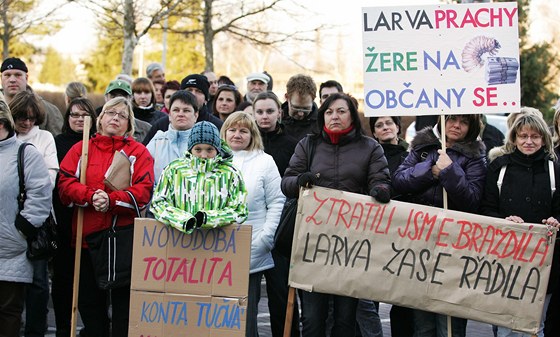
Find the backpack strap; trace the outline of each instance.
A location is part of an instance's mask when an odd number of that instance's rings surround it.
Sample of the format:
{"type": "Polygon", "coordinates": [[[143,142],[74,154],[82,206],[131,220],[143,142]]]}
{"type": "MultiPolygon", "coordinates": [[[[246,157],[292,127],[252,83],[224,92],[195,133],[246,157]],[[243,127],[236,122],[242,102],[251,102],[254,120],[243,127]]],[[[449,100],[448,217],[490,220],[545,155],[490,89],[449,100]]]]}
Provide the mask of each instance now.
{"type": "Polygon", "coordinates": [[[551,191],[551,195],[553,196],[556,190],[555,180],[555,176],[554,165],[553,161],[549,160],[548,159],[548,164],[550,181],[551,191]]]}
{"type": "Polygon", "coordinates": [[[501,189],[507,166],[507,164],[501,167],[497,182],[497,186],[499,191],[499,196],[501,193],[501,189]]]}

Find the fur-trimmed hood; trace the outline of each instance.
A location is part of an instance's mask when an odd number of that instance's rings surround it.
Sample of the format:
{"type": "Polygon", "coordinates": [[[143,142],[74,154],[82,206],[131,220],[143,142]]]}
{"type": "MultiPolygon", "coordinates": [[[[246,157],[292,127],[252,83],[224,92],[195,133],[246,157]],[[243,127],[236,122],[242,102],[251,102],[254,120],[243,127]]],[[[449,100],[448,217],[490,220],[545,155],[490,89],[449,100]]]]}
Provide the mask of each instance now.
{"type": "MultiPolygon", "coordinates": [[[[410,148],[417,152],[434,147],[442,148],[440,140],[434,131],[434,128],[430,127],[426,127],[418,132],[412,141],[411,140],[410,148]]],[[[480,140],[478,139],[473,142],[461,142],[453,144],[450,148],[470,158],[477,158],[485,155],[485,144],[480,140]]]]}

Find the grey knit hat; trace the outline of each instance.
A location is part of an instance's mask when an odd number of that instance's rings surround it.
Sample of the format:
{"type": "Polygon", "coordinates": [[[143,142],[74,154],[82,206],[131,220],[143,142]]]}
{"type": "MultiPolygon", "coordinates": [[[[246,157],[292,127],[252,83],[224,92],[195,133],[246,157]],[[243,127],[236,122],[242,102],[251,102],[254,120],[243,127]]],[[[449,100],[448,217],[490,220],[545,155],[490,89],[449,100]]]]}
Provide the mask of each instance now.
{"type": "Polygon", "coordinates": [[[213,124],[206,121],[202,121],[195,124],[191,130],[189,135],[188,144],[188,151],[190,152],[195,145],[200,144],[209,144],[215,147],[218,152],[222,151],[221,150],[221,145],[220,134],[218,128],[213,124]]]}

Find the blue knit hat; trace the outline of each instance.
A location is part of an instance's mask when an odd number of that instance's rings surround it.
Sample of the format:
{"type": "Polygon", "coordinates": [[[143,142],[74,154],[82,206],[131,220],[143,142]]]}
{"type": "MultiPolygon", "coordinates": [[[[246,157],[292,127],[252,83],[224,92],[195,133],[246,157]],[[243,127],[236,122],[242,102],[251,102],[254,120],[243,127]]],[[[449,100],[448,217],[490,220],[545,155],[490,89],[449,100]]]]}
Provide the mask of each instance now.
{"type": "Polygon", "coordinates": [[[205,121],[197,122],[190,131],[188,142],[188,151],[190,152],[195,145],[200,144],[209,144],[215,147],[219,153],[221,149],[220,143],[221,145],[220,134],[218,128],[213,124],[209,122],[205,121]]]}

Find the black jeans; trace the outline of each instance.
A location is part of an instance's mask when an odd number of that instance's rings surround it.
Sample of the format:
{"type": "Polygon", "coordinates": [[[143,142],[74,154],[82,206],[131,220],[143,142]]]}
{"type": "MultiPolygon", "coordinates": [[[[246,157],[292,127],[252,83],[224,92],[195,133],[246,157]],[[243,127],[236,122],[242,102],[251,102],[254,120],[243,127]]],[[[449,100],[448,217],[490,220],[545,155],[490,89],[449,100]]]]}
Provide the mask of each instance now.
{"type": "Polygon", "coordinates": [[[56,254],[53,260],[53,272],[51,293],[56,325],[56,337],[69,337],[71,328],[72,301],[73,291],[73,282],[74,264],[75,250],[70,247],[70,243],[59,239],[59,246],[56,254]]]}
{"type": "Polygon", "coordinates": [[[21,324],[21,320],[24,304],[25,284],[23,283],[0,281],[0,336],[6,336],[15,337],[19,336],[21,324]]]}
{"type": "Polygon", "coordinates": [[[24,333],[25,337],[44,337],[47,326],[47,321],[49,294],[49,285],[48,264],[48,260],[38,260],[36,261],[31,261],[33,268],[33,282],[26,285],[25,304],[26,308],[25,331],[24,333]]]}
{"type": "Polygon", "coordinates": [[[81,258],[79,296],[78,307],[85,327],[89,336],[104,337],[108,337],[110,332],[112,337],[128,337],[129,312],[130,306],[130,287],[123,287],[107,291],[99,288],[96,283],[93,268],[90,257],[89,250],[83,248],[81,258]],[[109,311],[111,305],[111,320],[109,317],[109,311]]]}
{"type": "MultiPolygon", "coordinates": [[[[272,334],[273,337],[283,337],[284,327],[286,316],[286,312],[288,292],[289,260],[285,257],[273,250],[272,254],[275,266],[274,268],[265,271],[266,285],[267,292],[272,334]]],[[[295,296],[294,303],[291,330],[291,337],[300,337],[299,324],[300,320],[297,299],[295,296]]]]}

